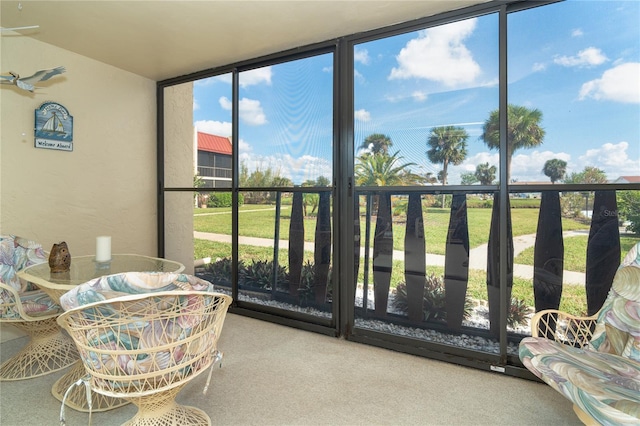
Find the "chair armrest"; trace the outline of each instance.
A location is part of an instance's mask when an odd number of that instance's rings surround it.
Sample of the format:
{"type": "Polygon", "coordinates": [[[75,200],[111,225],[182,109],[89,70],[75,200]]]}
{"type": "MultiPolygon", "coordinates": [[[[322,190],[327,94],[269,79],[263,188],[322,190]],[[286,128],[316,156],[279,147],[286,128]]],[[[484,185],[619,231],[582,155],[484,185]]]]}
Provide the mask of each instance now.
{"type": "Polygon", "coordinates": [[[0,283],[0,321],[34,321],[56,316],[63,309],[56,303],[43,291],[39,289],[20,293],[12,287],[4,283],[0,283]]]}
{"type": "Polygon", "coordinates": [[[531,335],[534,337],[542,337],[573,346],[581,348],[587,346],[593,334],[598,317],[598,313],[588,317],[577,316],[558,310],[551,309],[538,312],[531,318],[531,335]]]}

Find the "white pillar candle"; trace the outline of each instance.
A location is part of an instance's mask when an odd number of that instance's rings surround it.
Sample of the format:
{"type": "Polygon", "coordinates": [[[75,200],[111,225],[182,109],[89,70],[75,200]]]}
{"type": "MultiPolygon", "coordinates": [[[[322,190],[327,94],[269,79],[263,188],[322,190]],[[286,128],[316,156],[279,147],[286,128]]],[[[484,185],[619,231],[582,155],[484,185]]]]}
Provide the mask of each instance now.
{"type": "Polygon", "coordinates": [[[111,260],[111,236],[99,236],[96,240],[96,259],[95,257],[96,262],[107,262],[111,260]]]}

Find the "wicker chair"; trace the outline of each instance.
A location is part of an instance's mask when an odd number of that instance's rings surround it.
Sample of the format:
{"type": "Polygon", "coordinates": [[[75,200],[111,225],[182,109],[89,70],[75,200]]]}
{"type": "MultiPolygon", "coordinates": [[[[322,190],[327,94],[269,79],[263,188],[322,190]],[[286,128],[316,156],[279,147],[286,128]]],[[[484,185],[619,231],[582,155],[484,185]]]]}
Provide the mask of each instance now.
{"type": "Polygon", "coordinates": [[[78,353],[73,342],[68,336],[64,335],[56,322],[56,318],[62,310],[49,296],[32,284],[19,279],[16,274],[25,267],[46,261],[45,253],[39,244],[24,238],[11,235],[0,236],[0,322],[15,326],[30,337],[28,343],[15,355],[0,365],[0,381],[20,380],[32,378],[55,372],[72,364],[78,359],[78,353]]]}
{"type": "Polygon", "coordinates": [[[640,242],[626,256],[617,272],[607,299],[598,314],[588,317],[578,317],[556,310],[541,311],[531,319],[532,336],[521,341],[519,349],[519,356],[525,366],[538,377],[572,402],[575,413],[582,422],[588,425],[607,424],[640,424],[640,324],[640,242]]]}
{"type": "MultiPolygon", "coordinates": [[[[137,405],[139,411],[126,425],[144,425],[211,424],[209,416],[198,408],[176,404],[175,397],[188,382],[222,359],[222,354],[217,349],[217,343],[231,299],[228,295],[213,292],[213,286],[208,282],[189,275],[169,273],[127,273],[102,277],[82,285],[62,296],[61,305],[67,310],[58,319],[59,324],[66,329],[75,341],[88,374],[84,384],[96,393],[117,398],[123,398],[137,405]]],[[[60,420],[64,424],[64,400],[60,420]]],[[[209,387],[210,373],[204,391],[209,387]]]]}

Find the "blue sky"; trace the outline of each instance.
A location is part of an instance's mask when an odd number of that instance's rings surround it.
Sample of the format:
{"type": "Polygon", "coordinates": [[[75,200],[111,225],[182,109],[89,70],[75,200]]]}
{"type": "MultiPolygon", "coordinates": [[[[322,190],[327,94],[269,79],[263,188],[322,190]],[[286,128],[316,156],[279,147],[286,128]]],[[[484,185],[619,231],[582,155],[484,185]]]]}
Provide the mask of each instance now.
{"type": "MultiPolygon", "coordinates": [[[[546,160],[560,158],[568,163],[568,173],[581,172],[586,165],[603,169],[610,180],[626,175],[640,175],[640,1],[570,1],[511,14],[508,21],[509,34],[508,93],[510,103],[538,109],[544,114],[541,124],[546,133],[543,144],[533,149],[516,151],[513,156],[511,178],[521,182],[549,181],[541,171],[546,160]]],[[[387,134],[393,142],[392,152],[399,151],[415,172],[436,174],[443,166],[428,162],[426,141],[432,127],[447,125],[461,126],[468,132],[467,158],[463,164],[449,167],[449,183],[458,184],[460,173],[475,171],[475,165],[486,162],[499,166],[498,152],[489,150],[480,138],[483,123],[498,105],[498,16],[493,14],[357,45],[354,50],[354,112],[356,150],[367,136],[373,133],[387,134]]],[[[315,57],[245,72],[240,75],[240,160],[251,169],[272,167],[298,184],[308,179],[331,175],[332,131],[332,55],[326,54],[315,57]]],[[[231,135],[231,81],[228,75],[200,81],[194,85],[194,125],[201,131],[226,136],[231,135]]]]}

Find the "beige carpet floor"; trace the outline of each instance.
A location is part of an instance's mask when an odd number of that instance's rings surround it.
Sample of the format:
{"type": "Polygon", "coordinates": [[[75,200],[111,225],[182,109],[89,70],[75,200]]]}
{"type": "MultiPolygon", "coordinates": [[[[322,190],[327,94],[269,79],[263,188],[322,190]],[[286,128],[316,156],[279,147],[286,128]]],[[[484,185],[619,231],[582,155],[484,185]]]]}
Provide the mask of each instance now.
{"type": "MultiPolygon", "coordinates": [[[[218,346],[224,353],[223,367],[214,371],[211,385],[207,396],[202,394],[206,373],[186,386],[178,396],[178,402],[199,407],[209,413],[213,424],[226,425],[577,425],[581,424],[573,413],[571,403],[549,387],[543,384],[395,352],[287,327],[229,313],[218,346]]],[[[65,371],[33,379],[14,382],[0,382],[0,426],[32,426],[58,425],[60,404],[50,393],[51,386],[65,371]]],[[[131,405],[110,411],[92,414],[92,425],[119,425],[134,415],[135,407],[131,405]]],[[[6,360],[26,342],[24,337],[0,344],[0,357],[6,360]]],[[[89,425],[89,414],[66,409],[67,426],[89,425]]]]}

